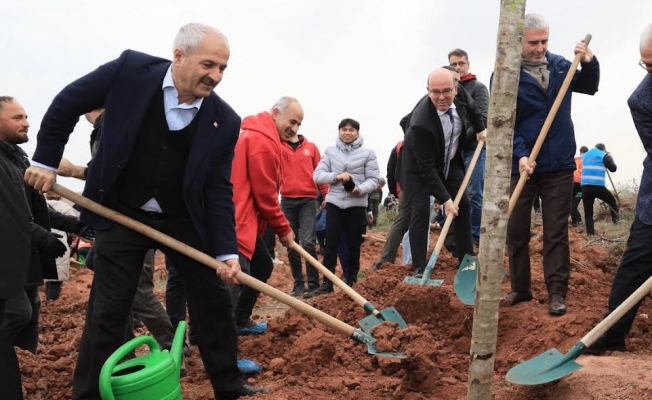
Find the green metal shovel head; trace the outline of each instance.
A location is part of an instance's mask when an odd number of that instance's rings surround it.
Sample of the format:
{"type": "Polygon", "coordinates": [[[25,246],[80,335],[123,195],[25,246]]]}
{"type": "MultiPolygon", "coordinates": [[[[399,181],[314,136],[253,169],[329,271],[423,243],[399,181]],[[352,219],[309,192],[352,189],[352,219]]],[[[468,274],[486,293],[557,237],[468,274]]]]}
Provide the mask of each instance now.
{"type": "Polygon", "coordinates": [[[380,356],[385,357],[398,358],[403,359],[408,357],[404,354],[399,352],[378,352],[375,345],[375,339],[369,334],[365,333],[358,329],[355,329],[351,337],[354,340],[360,343],[366,344],[368,353],[371,354],[380,356]]]}
{"type": "MultiPolygon", "coordinates": [[[[457,296],[465,305],[474,305],[475,303],[477,279],[477,271],[479,267],[479,261],[477,258],[467,254],[462,261],[454,279],[454,289],[457,296]]],[[[506,272],[504,269],[501,274],[501,281],[506,276],[506,272]]]]}
{"type": "Polygon", "coordinates": [[[425,285],[438,287],[442,285],[444,280],[442,279],[426,279],[424,284],[423,282],[422,284],[423,279],[410,276],[406,276],[408,277],[405,277],[403,282],[408,284],[424,286],[425,285]]]}
{"type": "Polygon", "coordinates": [[[563,355],[557,350],[553,348],[534,358],[518,365],[509,370],[506,376],[507,381],[517,384],[526,385],[534,385],[548,383],[561,378],[581,368],[583,366],[574,361],[587,347],[580,341],[571,349],[567,355],[563,355]]]}
{"type": "Polygon", "coordinates": [[[476,285],[477,275],[478,259],[467,254],[463,259],[457,272],[454,279],[454,290],[459,299],[466,305],[475,305],[476,285]]]}
{"type": "Polygon", "coordinates": [[[384,322],[393,322],[397,323],[399,328],[407,328],[408,326],[405,321],[398,312],[395,307],[390,307],[385,309],[379,310],[377,315],[371,314],[359,321],[358,323],[364,332],[371,332],[372,328],[384,322]]]}

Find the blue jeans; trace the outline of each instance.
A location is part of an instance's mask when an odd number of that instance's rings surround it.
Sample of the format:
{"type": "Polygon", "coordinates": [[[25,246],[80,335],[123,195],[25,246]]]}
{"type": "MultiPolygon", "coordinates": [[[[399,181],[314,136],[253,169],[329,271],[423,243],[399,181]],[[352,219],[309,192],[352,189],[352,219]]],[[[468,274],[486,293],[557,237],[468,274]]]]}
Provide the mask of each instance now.
{"type": "MultiPolygon", "coordinates": [[[[486,148],[483,148],[479,156],[473,172],[468,183],[466,191],[468,195],[470,203],[471,223],[471,231],[474,242],[479,242],[483,200],[485,170],[486,148]]],[[[464,163],[467,170],[475,151],[467,151],[464,155],[464,163]]]]}

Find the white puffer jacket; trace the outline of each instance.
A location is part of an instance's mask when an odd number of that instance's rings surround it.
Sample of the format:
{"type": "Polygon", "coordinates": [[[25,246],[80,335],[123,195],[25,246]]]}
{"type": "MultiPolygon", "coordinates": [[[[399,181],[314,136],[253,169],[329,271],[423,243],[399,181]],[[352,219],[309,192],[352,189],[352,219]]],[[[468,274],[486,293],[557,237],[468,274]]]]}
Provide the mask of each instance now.
{"type": "Polygon", "coordinates": [[[330,188],[325,201],[343,209],[354,207],[367,207],[369,193],[376,189],[379,179],[379,168],[375,152],[370,149],[363,147],[364,142],[363,137],[359,136],[354,142],[347,145],[338,138],[335,146],[328,147],[313,174],[314,181],[318,184],[329,184],[330,188]],[[345,191],[342,182],[337,181],[336,176],[347,171],[353,178],[355,185],[361,190],[358,195],[345,191]]]}

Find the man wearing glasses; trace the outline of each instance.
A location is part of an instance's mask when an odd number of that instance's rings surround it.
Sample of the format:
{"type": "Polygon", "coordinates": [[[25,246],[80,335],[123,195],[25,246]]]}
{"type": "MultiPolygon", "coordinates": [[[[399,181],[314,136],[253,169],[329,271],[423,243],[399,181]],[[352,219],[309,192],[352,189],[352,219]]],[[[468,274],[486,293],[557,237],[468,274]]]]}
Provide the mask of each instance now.
{"type": "Polygon", "coordinates": [[[530,176],[515,206],[508,224],[507,241],[510,269],[511,292],[503,298],[504,304],[513,305],[532,299],[530,272],[530,255],[529,250],[531,211],[536,191],[541,195],[543,226],[543,268],[549,300],[549,314],[557,316],[567,313],[565,301],[570,270],[570,254],[568,233],[569,205],[573,183],[573,173],[576,167],[574,157],[576,146],[571,111],[572,91],[592,95],[597,92],[599,81],[599,65],[591,50],[582,42],[577,43],[574,50],[575,54],[581,54],[581,70],[576,71],[569,88],[560,106],[536,161],[529,165],[528,158],[571,65],[571,61],[547,51],[549,32],[548,22],[541,15],[528,13],[525,17],[521,67],[513,142],[512,192],[523,170],[530,176]]]}
{"type": "MultiPolygon", "coordinates": [[[[486,126],[489,98],[489,93],[487,87],[477,79],[474,74],[469,73],[470,64],[467,52],[461,49],[457,48],[448,53],[449,65],[457,70],[460,76],[459,82],[473,99],[480,114],[483,122],[486,126]]],[[[467,186],[467,194],[469,197],[471,212],[471,228],[474,244],[479,245],[480,231],[484,186],[486,148],[483,148],[481,152],[467,186]]],[[[471,160],[477,146],[477,140],[471,135],[467,135],[467,140],[463,153],[465,168],[468,169],[471,160]]]]}
{"type": "MultiPolygon", "coordinates": [[[[652,275],[652,222],[652,67],[652,22],[646,26],[641,36],[640,47],[641,60],[639,64],[648,72],[629,98],[628,102],[634,123],[647,154],[643,162],[644,168],[637,200],[635,218],[631,228],[626,250],[621,261],[614,279],[609,299],[608,307],[609,313],[613,311],[652,275]]],[[[587,354],[599,355],[607,351],[625,351],[625,339],[631,328],[641,302],[633,307],[600,338],[590,347],[586,350],[587,354]]]]}
{"type": "Polygon", "coordinates": [[[474,104],[466,104],[455,97],[457,93],[457,84],[452,72],[441,68],[430,73],[427,82],[428,96],[420,101],[411,113],[400,162],[400,171],[403,194],[408,198],[411,209],[411,217],[409,231],[413,262],[414,276],[418,278],[422,276],[426,266],[430,207],[429,196],[434,196],[439,203],[444,205],[449,218],[458,217],[454,221],[456,236],[456,257],[461,258],[466,254],[473,254],[468,199],[465,195],[457,208],[453,203],[453,198],[457,193],[464,176],[463,151],[466,139],[466,120],[470,122],[477,135],[477,140],[486,141],[486,129],[480,114],[474,104]]]}

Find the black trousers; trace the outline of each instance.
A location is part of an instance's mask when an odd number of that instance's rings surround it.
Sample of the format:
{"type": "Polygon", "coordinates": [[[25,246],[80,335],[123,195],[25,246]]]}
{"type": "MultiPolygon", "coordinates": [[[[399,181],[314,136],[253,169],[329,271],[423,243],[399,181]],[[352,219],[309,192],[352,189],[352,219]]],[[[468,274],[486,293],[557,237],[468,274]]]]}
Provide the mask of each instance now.
{"type": "Polygon", "coordinates": [[[594,226],[593,211],[594,202],[596,198],[602,200],[609,205],[612,222],[617,223],[619,218],[618,212],[619,212],[617,203],[613,195],[605,186],[591,185],[584,185],[582,188],[582,198],[584,206],[585,222],[587,234],[591,235],[595,234],[594,226]]]}
{"type": "MultiPolygon", "coordinates": [[[[187,302],[186,297],[186,291],[184,287],[184,282],[174,265],[168,257],[166,257],[166,267],[168,271],[168,279],[166,284],[165,303],[166,303],[165,310],[175,332],[180,321],[186,321],[187,302]]],[[[188,320],[188,340],[191,345],[197,344],[192,323],[192,321],[188,320]]]]}
{"type": "MultiPolygon", "coordinates": [[[[531,292],[531,278],[529,244],[532,206],[537,190],[541,198],[543,229],[543,264],[544,274],[548,295],[558,294],[565,298],[567,292],[570,269],[570,254],[568,232],[568,219],[570,211],[568,200],[572,190],[573,180],[573,171],[568,170],[548,173],[536,174],[531,176],[526,183],[521,194],[518,199],[508,223],[507,236],[507,242],[510,270],[511,289],[516,292],[525,294],[531,292]]],[[[514,190],[519,178],[517,174],[512,177],[510,193],[514,190]]]]}
{"type": "Polygon", "coordinates": [[[0,397],[4,400],[23,400],[22,392],[21,377],[18,361],[13,344],[4,326],[5,314],[5,300],[0,298],[0,397]]]}
{"type": "MultiPolygon", "coordinates": [[[[160,248],[174,262],[186,288],[189,313],[196,334],[201,357],[216,397],[220,398],[220,393],[236,390],[243,385],[244,379],[237,367],[237,338],[232,305],[226,283],[220,280],[214,270],[176,252],[162,246],[153,240],[117,224],[109,229],[97,232],[95,241],[96,253],[94,264],[94,275],[73,384],[73,399],[99,399],[98,383],[100,370],[107,359],[124,341],[125,328],[147,251],[153,248],[160,248]]],[[[118,207],[119,211],[183,242],[194,248],[205,251],[205,247],[188,216],[172,217],[151,217],[135,210],[118,207]]]]}
{"type": "MultiPolygon", "coordinates": [[[[316,233],[316,224],[317,204],[315,198],[282,198],[281,203],[281,209],[292,227],[293,233],[307,253],[313,257],[317,258],[315,247],[316,233]]],[[[302,263],[302,257],[296,251],[289,249],[288,256],[291,270],[294,281],[294,288],[300,288],[305,286],[304,282],[307,282],[309,290],[316,289],[319,285],[319,272],[307,261],[305,262],[306,268],[306,280],[304,277],[302,263]]]]}
{"type": "MultiPolygon", "coordinates": [[[[250,261],[240,253],[240,261],[242,269],[251,276],[261,281],[266,283],[272,273],[274,266],[266,244],[263,238],[258,236],[256,240],[255,250],[250,261]]],[[[251,287],[244,285],[234,285],[233,289],[237,294],[237,298],[235,310],[236,325],[240,326],[245,325],[250,322],[252,313],[260,293],[251,287]]]]}
{"type": "Polygon", "coordinates": [[[578,207],[579,203],[582,199],[581,188],[581,184],[577,182],[573,182],[573,187],[571,201],[571,221],[574,225],[582,222],[582,218],[580,212],[579,214],[578,207]]]}
{"type": "Polygon", "coordinates": [[[38,285],[24,286],[24,290],[18,295],[6,300],[5,305],[5,316],[3,324],[6,333],[10,339],[13,345],[36,354],[39,340],[39,322],[41,303],[38,285]]]}
{"type": "MultiPolygon", "coordinates": [[[[652,225],[646,225],[636,217],[631,227],[627,247],[616,273],[609,298],[609,311],[607,315],[617,308],[625,300],[652,275],[652,225]]],[[[641,302],[639,302],[608,330],[608,334],[624,337],[629,333],[641,302]]]]}
{"type": "MultiPolygon", "coordinates": [[[[414,270],[421,270],[427,266],[428,234],[430,227],[430,194],[427,188],[424,186],[419,188],[406,188],[405,195],[410,196],[411,204],[411,216],[409,230],[410,244],[414,270]]],[[[465,192],[460,201],[458,215],[452,222],[455,229],[455,249],[454,256],[461,260],[467,254],[474,254],[471,230],[470,207],[469,200],[465,192]]],[[[450,196],[454,199],[458,192],[464,177],[464,168],[461,158],[456,158],[451,161],[449,174],[444,184],[450,196]]]]}
{"type": "MultiPolygon", "coordinates": [[[[342,233],[345,233],[348,247],[348,268],[345,278],[349,286],[357,282],[357,277],[360,266],[360,250],[362,242],[362,237],[366,228],[366,207],[361,207],[339,208],[331,203],[327,203],[326,208],[327,212],[326,217],[326,232],[324,256],[324,266],[332,272],[335,272],[335,267],[337,262],[338,250],[342,233]]],[[[328,279],[324,277],[325,283],[328,279]]]]}

